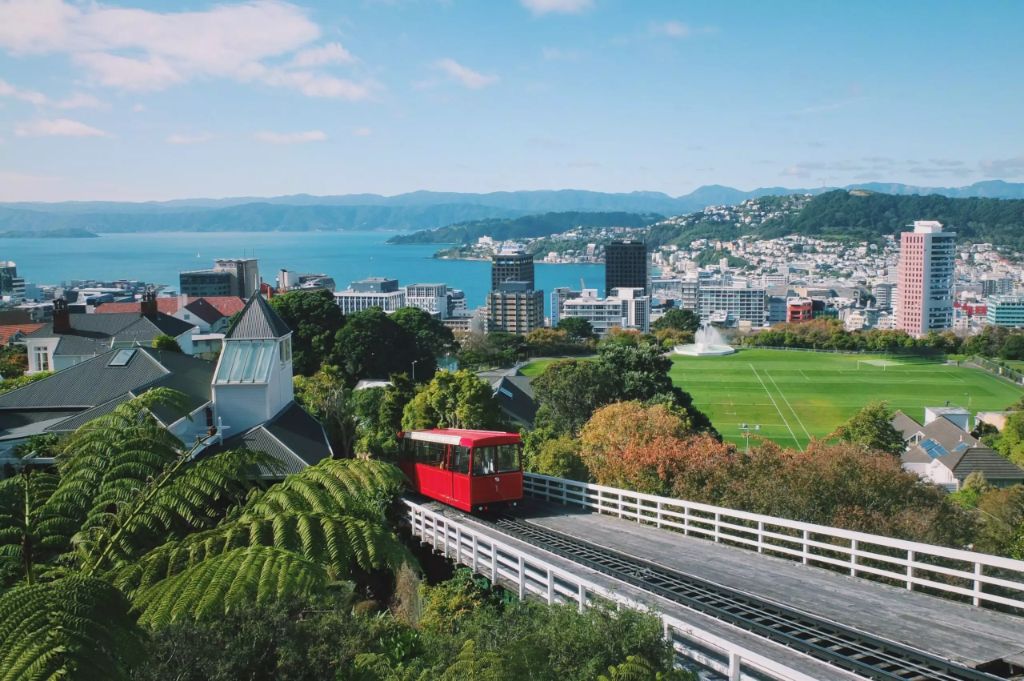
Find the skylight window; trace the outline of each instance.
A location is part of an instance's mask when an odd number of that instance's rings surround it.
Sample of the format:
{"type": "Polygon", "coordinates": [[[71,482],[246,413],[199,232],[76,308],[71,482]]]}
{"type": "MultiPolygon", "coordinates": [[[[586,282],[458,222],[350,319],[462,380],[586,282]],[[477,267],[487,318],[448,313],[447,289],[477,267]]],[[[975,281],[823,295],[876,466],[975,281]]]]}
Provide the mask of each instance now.
{"type": "Polygon", "coordinates": [[[119,349],[111,359],[108,364],[109,367],[123,367],[127,365],[135,354],[137,350],[134,348],[119,349]]]}
{"type": "Polygon", "coordinates": [[[219,384],[238,383],[265,383],[269,381],[271,366],[277,352],[277,340],[236,340],[226,342],[224,349],[217,371],[215,382],[219,384]]]}

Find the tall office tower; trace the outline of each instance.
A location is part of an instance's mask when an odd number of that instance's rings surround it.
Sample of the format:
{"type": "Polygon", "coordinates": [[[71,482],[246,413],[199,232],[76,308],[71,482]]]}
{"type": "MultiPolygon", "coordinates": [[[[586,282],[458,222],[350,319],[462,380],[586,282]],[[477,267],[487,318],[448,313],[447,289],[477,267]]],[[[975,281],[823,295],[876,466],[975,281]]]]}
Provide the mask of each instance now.
{"type": "Polygon", "coordinates": [[[898,268],[899,305],[896,314],[896,327],[917,338],[933,331],[942,331],[951,328],[953,323],[953,295],[956,233],[943,231],[941,223],[934,221],[914,221],[914,232],[901,233],[901,247],[898,268]]]}
{"type": "Polygon", "coordinates": [[[496,289],[489,292],[487,300],[488,331],[501,331],[520,335],[524,335],[544,324],[544,291],[536,291],[526,282],[501,282],[496,289]]]}
{"type": "Polygon", "coordinates": [[[18,277],[17,272],[16,263],[12,261],[0,261],[0,295],[7,295],[13,293],[14,281],[18,277]]]}
{"type": "Polygon", "coordinates": [[[216,259],[212,269],[188,271],[179,273],[179,293],[194,297],[225,296],[235,296],[247,299],[255,292],[259,291],[260,281],[257,259],[216,259]]]}
{"type": "Polygon", "coordinates": [[[498,290],[501,283],[511,281],[528,283],[528,288],[532,290],[535,286],[534,267],[534,260],[533,255],[521,251],[505,251],[492,255],[492,267],[491,290],[498,290]]]}
{"type": "Polygon", "coordinates": [[[254,293],[259,291],[261,281],[258,268],[258,260],[254,258],[244,259],[215,259],[213,271],[228,271],[233,281],[233,289],[231,295],[236,295],[244,299],[248,299],[254,293]]]}
{"type": "Polygon", "coordinates": [[[611,296],[614,288],[642,288],[646,294],[647,288],[647,251],[643,241],[629,239],[613,241],[606,246],[605,296],[611,296]]]}

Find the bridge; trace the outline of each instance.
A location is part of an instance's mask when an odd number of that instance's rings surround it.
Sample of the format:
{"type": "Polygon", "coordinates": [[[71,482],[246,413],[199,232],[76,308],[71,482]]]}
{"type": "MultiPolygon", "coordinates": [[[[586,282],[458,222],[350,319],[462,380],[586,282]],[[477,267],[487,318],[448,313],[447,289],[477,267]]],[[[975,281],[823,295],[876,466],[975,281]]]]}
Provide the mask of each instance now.
{"type": "Polygon", "coordinates": [[[680,660],[687,660],[730,680],[791,681],[872,679],[929,680],[988,680],[1024,677],[1024,561],[896,539],[535,474],[525,474],[525,506],[514,515],[486,519],[468,515],[437,503],[404,499],[411,534],[450,559],[527,598],[538,598],[550,603],[575,603],[581,610],[600,602],[656,613],[680,660]]]}

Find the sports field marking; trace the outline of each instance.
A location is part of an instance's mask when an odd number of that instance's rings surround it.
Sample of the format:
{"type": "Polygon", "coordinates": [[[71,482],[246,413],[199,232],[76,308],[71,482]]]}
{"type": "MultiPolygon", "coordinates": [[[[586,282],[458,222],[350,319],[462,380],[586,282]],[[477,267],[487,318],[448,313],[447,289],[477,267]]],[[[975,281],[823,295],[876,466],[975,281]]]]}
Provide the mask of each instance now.
{"type": "Polygon", "coordinates": [[[802,369],[798,369],[798,370],[802,376],[803,376],[806,381],[811,382],[811,380],[802,369]]]}
{"type": "Polygon", "coordinates": [[[753,365],[748,363],[748,365],[762,386],[778,413],[783,422],[786,426],[797,445],[802,452],[803,448],[785,416],[781,410],[762,379],[753,365]]]}
{"type": "Polygon", "coordinates": [[[768,370],[765,370],[765,374],[769,378],[795,418],[809,440],[813,439],[812,437],[806,428],[803,422],[784,393],[768,370]]]}

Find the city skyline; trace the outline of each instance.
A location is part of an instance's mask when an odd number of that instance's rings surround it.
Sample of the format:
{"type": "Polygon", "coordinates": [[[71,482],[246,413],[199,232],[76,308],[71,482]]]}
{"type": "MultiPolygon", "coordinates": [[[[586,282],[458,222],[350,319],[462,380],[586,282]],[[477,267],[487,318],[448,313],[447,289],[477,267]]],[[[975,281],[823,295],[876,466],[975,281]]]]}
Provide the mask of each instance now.
{"type": "Polygon", "coordinates": [[[324,2],[195,3],[185,11],[170,2],[73,3],[60,0],[0,1],[0,200],[154,200],[202,196],[374,193],[393,194],[421,189],[478,192],[523,189],[653,190],[677,196],[704,184],[799,187],[881,181],[950,187],[993,178],[1024,178],[1024,148],[1014,147],[1024,96],[1004,80],[1023,61],[1015,42],[1024,7],[1010,4],[903,6],[873,2],[851,7],[796,3],[768,7],[749,2],[708,5],[608,0],[506,0],[494,3],[430,2],[358,2],[340,7],[324,2]]]}

